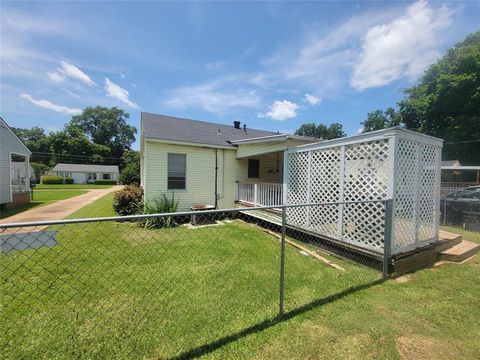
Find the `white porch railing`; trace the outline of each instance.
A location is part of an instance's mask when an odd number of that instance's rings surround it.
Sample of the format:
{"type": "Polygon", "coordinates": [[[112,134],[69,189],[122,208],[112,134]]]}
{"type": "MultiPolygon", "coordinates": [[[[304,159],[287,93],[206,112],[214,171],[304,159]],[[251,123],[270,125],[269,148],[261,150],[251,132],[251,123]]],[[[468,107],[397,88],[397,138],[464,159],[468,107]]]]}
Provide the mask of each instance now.
{"type": "Polygon", "coordinates": [[[13,193],[23,192],[27,192],[28,190],[28,185],[25,179],[12,179],[11,186],[11,187],[13,193]]]}
{"type": "Polygon", "coordinates": [[[237,200],[240,201],[252,204],[255,206],[268,206],[283,205],[283,184],[277,183],[260,183],[242,182],[238,182],[238,191],[237,200]]]}

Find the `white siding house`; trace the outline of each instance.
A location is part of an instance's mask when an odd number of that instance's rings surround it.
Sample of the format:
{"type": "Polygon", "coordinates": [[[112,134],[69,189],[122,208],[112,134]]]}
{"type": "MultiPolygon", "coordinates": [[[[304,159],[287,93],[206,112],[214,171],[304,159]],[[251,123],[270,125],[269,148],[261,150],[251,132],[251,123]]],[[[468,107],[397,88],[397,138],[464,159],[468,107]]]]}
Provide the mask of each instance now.
{"type": "Polygon", "coordinates": [[[179,202],[179,210],[188,210],[193,204],[203,204],[215,206],[219,208],[230,208],[234,207],[240,193],[250,196],[242,200],[251,203],[260,202],[260,195],[255,200],[254,189],[260,194],[262,188],[281,201],[283,174],[283,151],[294,146],[311,143],[318,140],[243,127],[239,124],[225,125],[146,113],[142,113],[141,142],[141,184],[144,188],[146,201],[164,193],[170,194],[174,193],[179,202]]]}
{"type": "Polygon", "coordinates": [[[51,171],[52,175],[60,176],[64,178],[72,178],[75,184],[80,184],[93,183],[97,180],[115,180],[118,184],[119,176],[119,170],[118,166],[106,165],[78,164],[72,164],[58,163],[51,171]]]}
{"type": "Polygon", "coordinates": [[[22,142],[14,133],[3,119],[0,117],[0,205],[15,202],[24,203],[29,201],[30,183],[29,185],[30,171],[29,160],[31,153],[27,147],[22,142]]]}

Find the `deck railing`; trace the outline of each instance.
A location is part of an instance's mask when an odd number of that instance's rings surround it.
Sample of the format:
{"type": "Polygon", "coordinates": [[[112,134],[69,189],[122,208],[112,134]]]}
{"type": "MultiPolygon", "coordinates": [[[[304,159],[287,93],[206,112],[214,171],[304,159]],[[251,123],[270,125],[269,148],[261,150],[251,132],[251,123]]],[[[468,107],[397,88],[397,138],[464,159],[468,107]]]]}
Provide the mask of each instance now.
{"type": "Polygon", "coordinates": [[[13,193],[26,192],[28,191],[28,188],[27,183],[25,179],[12,179],[11,184],[11,188],[13,193]]]}
{"type": "Polygon", "coordinates": [[[237,200],[257,206],[274,206],[283,204],[283,184],[279,183],[249,182],[238,182],[238,189],[237,200]]]}

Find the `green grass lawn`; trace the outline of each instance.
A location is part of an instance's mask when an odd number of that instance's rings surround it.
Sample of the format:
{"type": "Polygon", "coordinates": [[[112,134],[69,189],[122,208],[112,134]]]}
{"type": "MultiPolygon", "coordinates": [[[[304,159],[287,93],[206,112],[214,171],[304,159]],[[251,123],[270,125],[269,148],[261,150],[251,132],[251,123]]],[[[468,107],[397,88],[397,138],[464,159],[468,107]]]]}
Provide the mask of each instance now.
{"type": "Polygon", "coordinates": [[[94,202],[78,210],[67,217],[67,219],[85,218],[98,217],[103,217],[118,216],[114,211],[113,206],[113,202],[114,192],[112,192],[106,195],[105,195],[94,202]]]}
{"type": "Polygon", "coordinates": [[[78,190],[74,189],[62,190],[42,190],[38,190],[33,192],[32,197],[32,201],[41,202],[52,202],[66,199],[87,193],[87,190],[78,190]]]}
{"type": "Polygon", "coordinates": [[[107,189],[112,187],[114,185],[104,185],[84,184],[37,184],[34,189],[107,189]]]}
{"type": "MultiPolygon", "coordinates": [[[[148,230],[131,223],[111,222],[56,226],[58,244],[54,247],[0,255],[0,286],[2,297],[0,348],[3,358],[160,358],[205,356],[209,358],[298,359],[310,358],[357,359],[371,358],[448,359],[452,358],[473,359],[480,353],[479,334],[480,261],[478,256],[463,265],[448,264],[416,272],[399,280],[379,281],[380,274],[370,269],[337,259],[330,258],[346,268],[344,272],[329,267],[310,256],[303,256],[294,248],[286,246],[285,317],[278,319],[279,241],[253,225],[238,221],[219,226],[192,229],[182,226],[170,229],[148,230]]],[[[72,215],[79,218],[97,208],[97,214],[111,215],[111,193],[72,215]]],[[[480,242],[480,235],[464,232],[465,238],[480,242]]]]}
{"type": "Polygon", "coordinates": [[[66,199],[87,193],[87,190],[69,189],[60,190],[56,189],[39,189],[32,192],[31,202],[27,204],[5,209],[0,210],[0,219],[8,217],[25,211],[30,209],[52,203],[57,201],[66,199]]]}

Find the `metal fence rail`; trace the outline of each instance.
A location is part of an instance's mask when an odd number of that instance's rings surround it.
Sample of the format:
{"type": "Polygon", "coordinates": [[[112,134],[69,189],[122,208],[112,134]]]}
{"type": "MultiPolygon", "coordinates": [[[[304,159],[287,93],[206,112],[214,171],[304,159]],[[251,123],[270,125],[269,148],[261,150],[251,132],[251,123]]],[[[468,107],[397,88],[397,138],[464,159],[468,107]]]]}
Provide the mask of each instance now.
{"type": "MultiPolygon", "coordinates": [[[[315,206],[316,212],[332,203],[263,207],[104,218],[82,219],[0,225],[0,265],[1,321],[0,350],[3,358],[86,358],[193,357],[215,348],[218,340],[275,321],[321,301],[325,302],[378,283],[388,271],[384,258],[389,256],[391,225],[384,217],[386,252],[382,254],[372,253],[354,245],[325,239],[287,224],[288,212],[315,206]],[[192,215],[196,216],[196,227],[189,222],[192,215]]],[[[380,200],[386,212],[391,211],[391,201],[380,200]]],[[[350,223],[352,227],[362,230],[361,225],[350,223]]]]}

